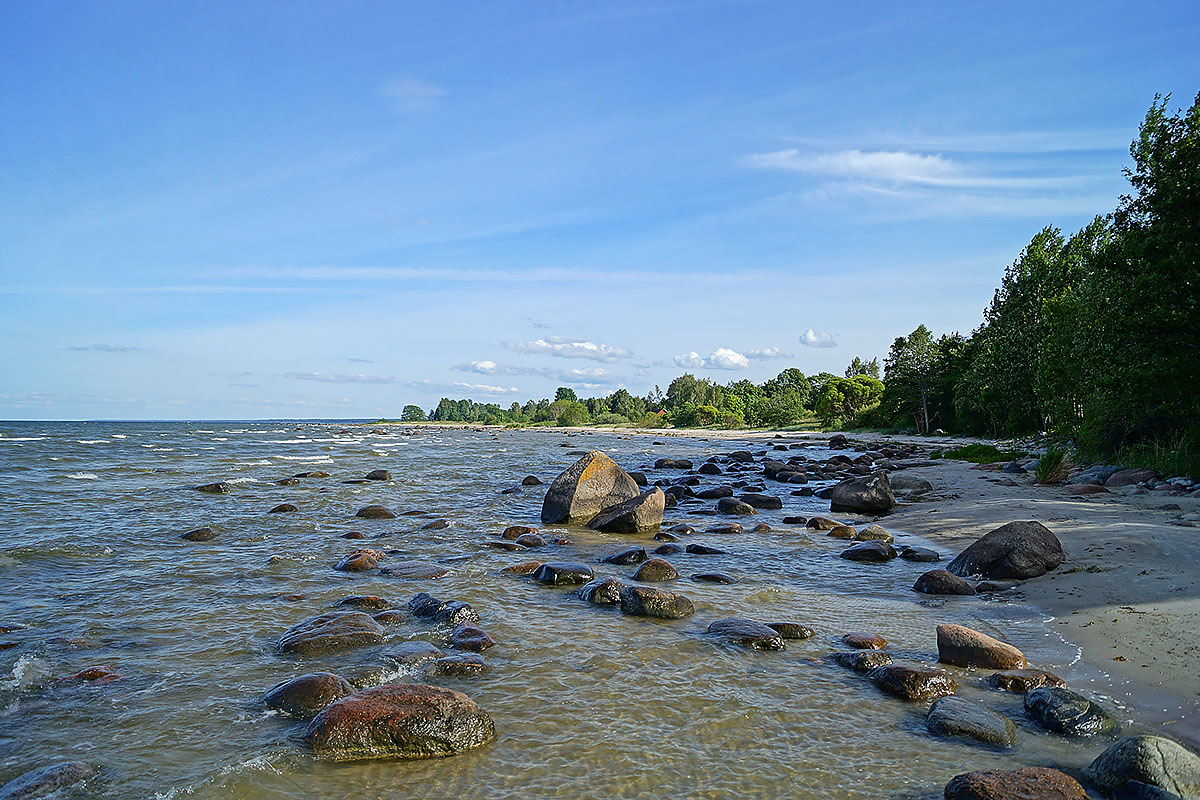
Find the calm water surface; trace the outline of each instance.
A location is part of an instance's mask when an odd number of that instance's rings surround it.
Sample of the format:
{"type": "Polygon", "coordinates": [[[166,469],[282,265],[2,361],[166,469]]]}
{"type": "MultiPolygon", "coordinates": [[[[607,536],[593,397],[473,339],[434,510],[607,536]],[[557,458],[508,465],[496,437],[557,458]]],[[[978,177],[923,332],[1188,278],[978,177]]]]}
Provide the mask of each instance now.
{"type": "MultiPolygon", "coordinates": [[[[646,468],[660,455],[702,459],[743,447],[761,452],[763,444],[593,434],[570,436],[544,431],[385,430],[339,423],[0,423],[0,625],[23,625],[0,641],[0,782],[42,764],[76,758],[102,767],[82,796],[121,798],[463,798],[658,797],[933,798],[953,774],[987,766],[1084,765],[1105,745],[1071,742],[1039,732],[1025,721],[1018,697],[982,688],[981,674],[952,668],[962,695],[980,700],[1018,721],[1018,747],[1008,753],[934,738],[924,728],[925,705],[886,698],[864,679],[825,660],[845,631],[868,630],[884,634],[900,657],[936,662],[935,624],[954,621],[1001,635],[1024,650],[1031,662],[1073,677],[1077,652],[1053,633],[1038,612],[1017,602],[925,597],[909,589],[926,565],[897,561],[883,565],[855,564],[836,557],[845,544],[781,523],[783,515],[828,513],[828,501],[790,496],[781,484],[767,489],[784,497],[784,510],[759,512],[772,533],[690,537],[731,551],[722,556],[670,556],[683,578],[671,587],[691,596],[696,616],[678,622],[629,618],[496,570],[529,557],[590,561],[633,541],[653,547],[653,540],[557,527],[575,543],[530,553],[504,553],[481,545],[509,524],[538,523],[544,486],[501,495],[531,472],[547,482],[577,458],[568,449],[603,449],[629,470],[646,468]],[[472,695],[495,719],[499,738],[491,745],[452,759],[331,764],[312,760],[297,740],[305,724],[261,709],[254,698],[277,681],[313,670],[332,670],[364,682],[409,678],[385,667],[375,646],[309,659],[279,657],[272,648],[281,631],[353,594],[379,594],[400,604],[424,590],[474,604],[497,645],[486,654],[493,671],[485,677],[433,679],[472,695]],[[726,647],[703,635],[710,621],[731,615],[804,622],[819,632],[781,652],[757,653],[726,647]],[[451,574],[434,582],[333,571],[338,558],[362,543],[449,566],[451,574]],[[447,518],[446,530],[417,531],[427,516],[364,522],[352,514],[370,502],[447,518]],[[122,676],[109,683],[62,683],[61,678],[101,664],[122,676]],[[729,587],[692,583],[690,573],[726,571],[740,580],[729,587]],[[274,481],[310,469],[332,476],[284,488],[274,481]],[[218,531],[213,542],[185,542],[179,534],[204,524],[218,531]],[[393,472],[388,483],[342,484],[378,467],[393,472]],[[233,493],[214,497],[189,487],[227,480],[233,493]],[[282,501],[298,506],[298,514],[266,514],[282,501]],[[357,529],[380,541],[354,542],[340,537],[357,529]]],[[[441,645],[443,633],[415,621],[388,629],[392,641],[424,639],[441,645]]],[[[668,519],[705,527],[716,520],[668,508],[668,519]]],[[[596,574],[626,577],[635,568],[596,564],[596,574]]],[[[898,531],[896,540],[930,546],[898,531]]]]}

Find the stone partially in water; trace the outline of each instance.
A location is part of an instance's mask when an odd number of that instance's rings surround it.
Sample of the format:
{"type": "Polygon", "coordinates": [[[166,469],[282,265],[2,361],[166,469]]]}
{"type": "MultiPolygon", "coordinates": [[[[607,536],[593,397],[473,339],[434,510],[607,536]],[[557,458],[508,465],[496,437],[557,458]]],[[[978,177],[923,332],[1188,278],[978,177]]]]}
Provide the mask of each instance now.
{"type": "Polygon", "coordinates": [[[590,566],[575,562],[549,562],[541,565],[533,574],[533,579],[541,583],[553,585],[568,585],[585,583],[593,578],[594,574],[590,566]]]}
{"type": "Polygon", "coordinates": [[[1022,694],[1044,686],[1052,686],[1063,687],[1067,684],[1062,678],[1053,673],[1038,669],[1015,669],[993,673],[988,679],[989,683],[1002,690],[1022,694]]]}
{"type": "Polygon", "coordinates": [[[50,796],[65,788],[85,780],[96,773],[96,769],[90,765],[83,762],[63,762],[28,771],[0,786],[0,800],[32,800],[50,796]]]}
{"type": "Polygon", "coordinates": [[[694,605],[685,595],[643,586],[626,586],[620,593],[621,612],[629,615],[657,617],[667,619],[676,619],[688,617],[694,613],[694,605]]]}
{"type": "Polygon", "coordinates": [[[1084,775],[1091,784],[1105,792],[1112,792],[1130,781],[1134,781],[1165,790],[1185,800],[1197,800],[1200,796],[1200,757],[1175,741],[1160,736],[1140,735],[1122,739],[1113,744],[1085,768],[1084,775]]]}
{"type": "Polygon", "coordinates": [[[747,503],[732,497],[725,497],[718,500],[717,509],[718,513],[733,515],[755,515],[757,512],[755,508],[747,503]]]}
{"type": "Polygon", "coordinates": [[[414,667],[420,666],[445,656],[444,652],[439,648],[427,642],[421,641],[409,641],[391,645],[383,650],[379,655],[384,659],[400,665],[414,667]]]}
{"type": "Polygon", "coordinates": [[[387,610],[393,608],[394,604],[390,601],[382,597],[374,595],[351,595],[342,599],[337,605],[353,608],[364,609],[372,611],[378,611],[387,610]]]}
{"type": "Polygon", "coordinates": [[[465,694],[450,689],[419,684],[388,684],[367,689],[360,693],[337,701],[320,713],[309,725],[304,735],[304,741],[318,757],[333,761],[345,761],[382,758],[419,758],[451,756],[483,745],[492,740],[495,734],[494,724],[489,715],[465,694]]]}
{"type": "Polygon", "coordinates": [[[622,565],[630,565],[644,562],[647,558],[647,554],[644,548],[639,546],[630,546],[600,558],[600,563],[608,563],[622,565]]]}
{"type": "Polygon", "coordinates": [[[516,574],[517,575],[529,575],[536,571],[542,564],[542,562],[536,561],[527,561],[507,566],[501,569],[500,572],[516,574]]]}
{"type": "Polygon", "coordinates": [[[268,511],[268,513],[288,513],[297,512],[298,508],[294,505],[290,503],[283,503],[275,506],[268,511]]]}
{"type": "Polygon", "coordinates": [[[894,508],[896,503],[889,484],[887,473],[882,471],[875,475],[870,475],[835,485],[830,492],[831,512],[849,512],[867,514],[886,514],[894,508]]]}
{"type": "Polygon", "coordinates": [[[685,551],[690,554],[703,555],[716,555],[725,554],[729,551],[701,544],[689,544],[685,546],[685,551]]]}
{"type": "Polygon", "coordinates": [[[859,673],[869,672],[877,668],[891,664],[892,660],[890,654],[877,650],[857,650],[849,652],[838,652],[831,655],[834,661],[859,673]]]}
{"type": "Polygon", "coordinates": [[[808,529],[820,531],[829,531],[843,525],[829,518],[819,516],[810,518],[805,525],[808,529]]]}
{"type": "Polygon", "coordinates": [[[359,572],[377,569],[380,560],[384,557],[384,552],[371,548],[361,548],[353,551],[341,559],[334,567],[338,571],[359,572]]]}
{"type": "Polygon", "coordinates": [[[214,483],[205,484],[192,487],[198,492],[213,494],[229,494],[231,490],[230,485],[225,482],[216,482],[214,483]]]}
{"type": "Polygon", "coordinates": [[[545,546],[547,542],[543,537],[538,534],[524,534],[515,539],[516,544],[526,548],[534,549],[545,546]]]}
{"type": "Polygon", "coordinates": [[[645,582],[653,582],[675,580],[679,577],[678,573],[672,565],[664,559],[656,557],[645,561],[632,577],[635,580],[645,582]]]}
{"type": "Polygon", "coordinates": [[[794,622],[769,622],[765,624],[774,630],[785,639],[796,640],[801,640],[810,638],[815,635],[815,631],[810,627],[794,622]]]}
{"type": "Polygon", "coordinates": [[[586,523],[603,510],[638,496],[638,487],[633,478],[602,452],[592,450],[556,478],[549,488],[543,502],[541,518],[544,523],[562,523],[567,522],[586,523]]]}
{"type": "Polygon", "coordinates": [[[1023,767],[1011,770],[986,769],[957,775],[944,788],[944,800],[1086,800],[1087,794],[1081,785],[1073,778],[1057,770],[1041,767],[1023,767]]]}
{"type": "Polygon", "coordinates": [[[418,561],[404,561],[382,567],[379,575],[390,577],[408,579],[436,579],[449,574],[449,570],[442,566],[434,563],[418,561]]]}
{"type": "Polygon", "coordinates": [[[195,542],[209,541],[215,538],[216,534],[214,530],[210,527],[202,527],[188,531],[181,535],[181,538],[188,541],[197,541],[195,542]]]}
{"type": "Polygon", "coordinates": [[[281,637],[276,646],[276,651],[282,654],[309,656],[371,644],[377,644],[383,641],[384,630],[370,615],[355,611],[327,613],[301,622],[288,629],[281,637]]]}
{"type": "Polygon", "coordinates": [[[712,623],[707,629],[707,633],[721,638],[731,643],[752,649],[767,650],[785,650],[785,640],[775,629],[758,622],[741,618],[725,618],[712,623]]]}
{"type": "Polygon", "coordinates": [[[305,674],[279,683],[263,694],[262,702],[267,706],[293,716],[311,718],[333,702],[354,693],[354,687],[347,681],[336,674],[325,672],[305,674]]]}
{"type": "Polygon", "coordinates": [[[1111,733],[1117,729],[1117,722],[1100,706],[1082,695],[1065,688],[1055,687],[1041,687],[1026,693],[1024,703],[1027,713],[1044,728],[1052,732],[1072,736],[1088,736],[1111,733]]]}
{"type": "Polygon", "coordinates": [[[853,527],[845,525],[837,525],[827,531],[827,536],[834,538],[849,540],[854,540],[858,532],[853,527]]]}
{"type": "Polygon", "coordinates": [[[1011,720],[979,704],[953,696],[947,696],[936,700],[928,712],[926,726],[929,731],[937,736],[971,739],[986,744],[1002,747],[1012,747],[1015,741],[1015,725],[1011,720]]]}
{"type": "Polygon", "coordinates": [[[927,548],[904,546],[899,553],[899,558],[909,561],[916,562],[935,562],[940,561],[941,557],[937,551],[927,548]]]}
{"type": "Polygon", "coordinates": [[[921,574],[913,586],[913,590],[922,593],[936,595],[976,595],[976,590],[971,584],[946,570],[938,569],[921,574]]]}
{"type": "Polygon", "coordinates": [[[861,541],[880,541],[892,543],[894,539],[893,535],[881,526],[877,524],[871,524],[856,533],[855,539],[861,541]]]}
{"type": "Polygon", "coordinates": [[[364,475],[364,479],[375,481],[388,481],[392,479],[391,473],[385,469],[377,469],[371,471],[364,475]]]}
{"type": "Polygon", "coordinates": [[[481,652],[494,646],[494,640],[483,630],[475,626],[467,624],[460,624],[453,629],[448,638],[448,642],[452,647],[473,652],[481,652]]]}
{"type": "Polygon", "coordinates": [[[439,623],[455,625],[480,621],[479,615],[470,604],[462,601],[444,601],[437,598],[428,593],[422,592],[411,598],[408,604],[409,611],[415,616],[423,618],[430,618],[439,623]]]}
{"type": "Polygon", "coordinates": [[[724,573],[715,572],[713,573],[697,573],[692,575],[691,579],[696,582],[717,584],[720,585],[727,585],[736,583],[736,579],[731,576],[724,573]]]}
{"type": "Polygon", "coordinates": [[[872,541],[858,543],[843,551],[839,554],[841,558],[853,561],[861,562],[880,563],[890,561],[898,556],[892,545],[885,542],[872,541]]]}
{"type": "Polygon", "coordinates": [[[958,625],[944,624],[937,627],[937,642],[940,662],[963,667],[980,667],[999,670],[1020,669],[1026,667],[1026,659],[1018,648],[977,631],[958,625]]]}
{"type": "Polygon", "coordinates": [[[625,585],[615,578],[596,578],[583,585],[577,592],[577,596],[582,600],[599,605],[614,605],[620,603],[620,594],[625,585]]]}
{"type": "Polygon", "coordinates": [[[762,510],[777,510],[782,508],[782,500],[778,497],[770,495],[752,492],[741,494],[738,499],[742,502],[755,508],[762,510]]]}
{"type": "Polygon", "coordinates": [[[388,520],[395,519],[396,515],[384,506],[375,504],[377,505],[369,505],[362,508],[357,511],[355,516],[364,519],[379,519],[388,520]]]}
{"type": "Polygon", "coordinates": [[[877,634],[864,632],[851,632],[844,635],[842,638],[843,643],[852,648],[861,649],[881,650],[887,647],[887,642],[885,638],[877,634]]]}
{"type": "Polygon", "coordinates": [[[907,700],[918,700],[931,699],[953,694],[956,688],[956,684],[945,671],[934,667],[916,664],[892,664],[879,667],[869,673],[870,679],[885,693],[907,700]]]}
{"type": "Polygon", "coordinates": [[[433,662],[429,668],[429,674],[456,677],[471,677],[487,674],[491,669],[483,657],[475,653],[465,653],[442,657],[433,662]]]}

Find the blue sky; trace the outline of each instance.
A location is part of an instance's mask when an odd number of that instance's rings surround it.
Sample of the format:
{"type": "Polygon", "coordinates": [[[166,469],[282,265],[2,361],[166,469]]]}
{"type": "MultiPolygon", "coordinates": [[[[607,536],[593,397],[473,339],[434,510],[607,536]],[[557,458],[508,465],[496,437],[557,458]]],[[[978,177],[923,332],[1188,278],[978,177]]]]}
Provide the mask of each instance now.
{"type": "Polygon", "coordinates": [[[970,331],[1019,248],[1046,223],[1073,230],[1116,204],[1131,137],[1157,91],[1185,105],[1200,88],[1200,11],[1194,2],[980,3],[709,2],[399,3],[397,2],[5,3],[0,15],[0,418],[145,418],[378,417],[449,395],[507,404],[569,385],[585,396],[625,386],[639,395],[685,370],[720,380],[764,379],[787,367],[840,373],[853,356],[882,356],[894,337],[924,323],[938,331],[970,331]]]}

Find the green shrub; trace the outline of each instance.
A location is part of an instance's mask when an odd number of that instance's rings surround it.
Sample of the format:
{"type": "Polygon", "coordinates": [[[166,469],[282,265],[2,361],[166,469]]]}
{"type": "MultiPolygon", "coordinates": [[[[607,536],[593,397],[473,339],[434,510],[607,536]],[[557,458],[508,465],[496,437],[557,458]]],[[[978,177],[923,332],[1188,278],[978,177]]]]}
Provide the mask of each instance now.
{"type": "Polygon", "coordinates": [[[1065,452],[1055,448],[1050,448],[1041,458],[1035,472],[1036,482],[1044,484],[1057,484],[1066,479],[1068,469],[1070,465],[1065,452]]]}
{"type": "Polygon", "coordinates": [[[605,412],[595,416],[593,420],[595,424],[608,426],[619,425],[626,425],[631,421],[626,417],[619,414],[609,412],[605,412]]]}

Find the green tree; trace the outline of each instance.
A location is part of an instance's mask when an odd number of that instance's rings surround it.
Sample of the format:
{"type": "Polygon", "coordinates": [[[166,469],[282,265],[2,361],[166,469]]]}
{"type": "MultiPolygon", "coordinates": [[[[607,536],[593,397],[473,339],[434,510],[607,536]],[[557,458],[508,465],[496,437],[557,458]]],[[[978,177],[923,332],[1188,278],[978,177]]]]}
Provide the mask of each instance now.
{"type": "Polygon", "coordinates": [[[880,366],[877,358],[873,358],[869,361],[865,361],[859,357],[855,356],[845,372],[845,378],[851,378],[860,375],[866,375],[878,379],[880,376],[880,366]]]}
{"type": "Polygon", "coordinates": [[[415,405],[405,405],[402,411],[401,422],[421,422],[426,421],[427,417],[423,409],[415,405]]]}
{"type": "Polygon", "coordinates": [[[555,395],[555,401],[563,400],[576,401],[579,399],[578,398],[575,391],[568,387],[557,387],[555,395]]]}
{"type": "Polygon", "coordinates": [[[922,324],[906,337],[898,337],[893,343],[885,363],[885,404],[889,405],[894,416],[913,418],[920,432],[928,432],[930,428],[930,400],[937,363],[937,350],[932,333],[922,324]]]}

